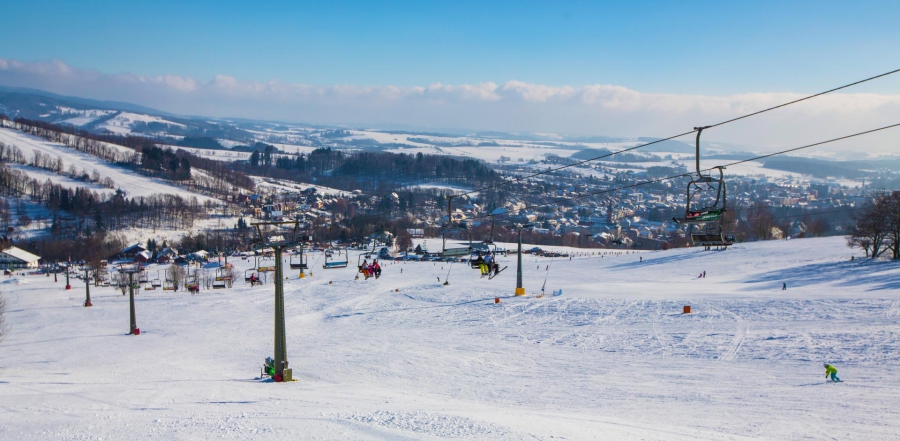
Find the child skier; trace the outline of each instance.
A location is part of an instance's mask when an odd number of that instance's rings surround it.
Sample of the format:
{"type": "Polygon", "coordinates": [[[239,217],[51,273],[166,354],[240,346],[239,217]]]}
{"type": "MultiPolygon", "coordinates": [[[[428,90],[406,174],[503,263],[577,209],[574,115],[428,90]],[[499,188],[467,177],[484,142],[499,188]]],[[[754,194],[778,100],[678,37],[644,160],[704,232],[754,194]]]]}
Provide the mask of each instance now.
{"type": "Polygon", "coordinates": [[[840,382],[843,380],[840,380],[837,376],[837,372],[838,370],[833,366],[827,363],[824,363],[824,368],[826,369],[825,376],[827,380],[830,375],[831,380],[834,382],[840,382]]]}

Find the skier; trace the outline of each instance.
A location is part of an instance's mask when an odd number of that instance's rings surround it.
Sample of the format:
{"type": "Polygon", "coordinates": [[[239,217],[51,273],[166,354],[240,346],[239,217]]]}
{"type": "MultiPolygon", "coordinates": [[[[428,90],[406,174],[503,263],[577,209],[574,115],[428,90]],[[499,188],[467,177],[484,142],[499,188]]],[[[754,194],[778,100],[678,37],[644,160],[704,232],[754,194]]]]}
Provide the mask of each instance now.
{"type": "Polygon", "coordinates": [[[702,274],[702,277],[705,278],[706,276],[706,271],[704,270],[702,274]]]}
{"type": "Polygon", "coordinates": [[[786,282],[783,282],[783,285],[782,290],[786,290],[786,282]]]}
{"type": "Polygon", "coordinates": [[[639,262],[642,262],[642,256],[640,256],[639,259],[640,259],[639,262]]]}
{"type": "Polygon", "coordinates": [[[489,251],[484,258],[484,261],[481,265],[481,272],[482,276],[487,275],[490,273],[493,266],[493,260],[492,256],[489,251]]]}
{"type": "Polygon", "coordinates": [[[829,375],[833,382],[841,382],[840,378],[837,375],[838,370],[833,366],[827,363],[822,364],[826,370],[825,374],[825,378],[828,379],[829,375]]]}
{"type": "Polygon", "coordinates": [[[381,268],[377,261],[378,260],[373,260],[372,269],[373,272],[376,278],[379,278],[381,273],[381,268]]]}

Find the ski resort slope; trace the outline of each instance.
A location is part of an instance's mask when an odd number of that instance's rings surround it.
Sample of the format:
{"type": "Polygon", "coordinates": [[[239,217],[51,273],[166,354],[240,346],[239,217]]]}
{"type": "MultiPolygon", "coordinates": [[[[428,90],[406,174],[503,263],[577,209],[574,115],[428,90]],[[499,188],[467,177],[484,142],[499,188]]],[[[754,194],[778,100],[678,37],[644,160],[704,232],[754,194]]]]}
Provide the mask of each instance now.
{"type": "MultiPolygon", "coordinates": [[[[39,152],[54,159],[58,157],[62,158],[64,170],[68,171],[70,165],[74,165],[80,173],[83,170],[90,174],[96,169],[102,177],[108,177],[112,179],[117,188],[124,190],[129,197],[149,196],[153,194],[174,194],[186,198],[196,196],[201,203],[211,199],[207,196],[193,192],[159,180],[138,174],[131,170],[108,163],[99,158],[79,151],[61,144],[52,142],[8,128],[0,128],[0,142],[18,147],[22,152],[26,160],[32,160],[35,152],[39,152]]],[[[71,185],[71,179],[55,174],[48,177],[52,182],[63,185],[71,185]]],[[[80,185],[101,192],[111,192],[115,190],[98,189],[96,185],[84,183],[80,185]]],[[[34,176],[42,181],[48,178],[46,171],[34,172],[34,176]]],[[[23,169],[31,174],[35,169],[23,169]]]]}
{"type": "MultiPolygon", "coordinates": [[[[516,275],[513,257],[500,259],[508,268],[490,281],[464,265],[428,262],[384,263],[381,279],[355,280],[356,253],[351,251],[349,268],[324,271],[321,252],[308,255],[313,274],[301,280],[293,270],[285,284],[288,356],[296,383],[278,384],[259,379],[263,359],[273,353],[273,284],[252,288],[238,280],[232,289],[202,291],[194,297],[184,292],[142,291],[135,298],[140,336],[128,336],[128,300],[115,288],[92,288],[93,308],[82,308],[83,284],[68,292],[51,277],[14,276],[0,284],[7,306],[8,337],[0,344],[0,439],[149,439],[508,440],[661,440],[828,439],[891,440],[900,437],[900,366],[900,269],[896,262],[854,259],[842,237],[741,244],[723,252],[694,249],[552,259],[523,256],[525,297],[512,297],[516,275]],[[823,361],[836,365],[843,383],[825,382],[823,361]],[[683,305],[692,305],[693,314],[681,314],[683,305]],[[538,296],[546,278],[546,296],[538,296]]],[[[237,260],[241,274],[253,263],[237,260]]]]}

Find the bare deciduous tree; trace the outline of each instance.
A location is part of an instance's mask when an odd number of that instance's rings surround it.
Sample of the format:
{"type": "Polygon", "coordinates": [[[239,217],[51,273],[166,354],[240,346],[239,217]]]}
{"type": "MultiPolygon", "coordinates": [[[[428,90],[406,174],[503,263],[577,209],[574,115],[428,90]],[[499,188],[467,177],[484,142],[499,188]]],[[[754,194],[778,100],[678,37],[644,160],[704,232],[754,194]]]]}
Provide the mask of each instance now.
{"type": "Polygon", "coordinates": [[[166,279],[172,283],[176,291],[182,286],[185,280],[185,272],[184,268],[176,264],[172,264],[166,272],[166,279]]]}

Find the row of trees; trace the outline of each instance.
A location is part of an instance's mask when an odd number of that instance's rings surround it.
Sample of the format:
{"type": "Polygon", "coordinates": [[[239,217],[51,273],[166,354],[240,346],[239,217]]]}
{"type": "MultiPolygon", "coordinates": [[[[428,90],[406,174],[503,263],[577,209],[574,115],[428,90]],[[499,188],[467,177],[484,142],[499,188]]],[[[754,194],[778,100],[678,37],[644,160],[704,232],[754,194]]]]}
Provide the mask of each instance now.
{"type": "MultiPolygon", "coordinates": [[[[134,164],[139,161],[139,157],[134,150],[119,147],[86,132],[74,129],[69,126],[60,126],[49,123],[19,118],[14,121],[0,120],[0,125],[42,138],[48,141],[58,143],[112,163],[123,164],[134,164]]],[[[138,146],[149,144],[147,138],[131,140],[131,144],[138,146]]]]}

